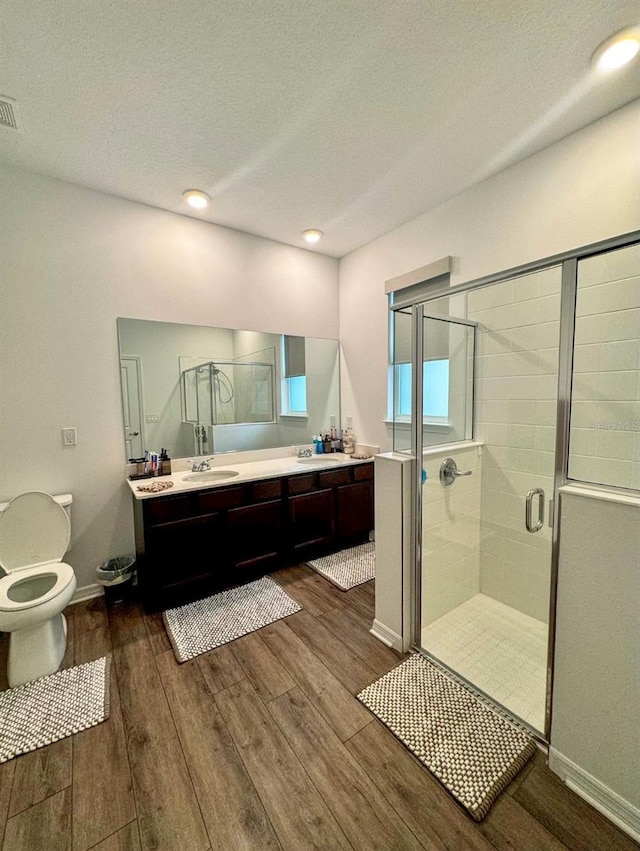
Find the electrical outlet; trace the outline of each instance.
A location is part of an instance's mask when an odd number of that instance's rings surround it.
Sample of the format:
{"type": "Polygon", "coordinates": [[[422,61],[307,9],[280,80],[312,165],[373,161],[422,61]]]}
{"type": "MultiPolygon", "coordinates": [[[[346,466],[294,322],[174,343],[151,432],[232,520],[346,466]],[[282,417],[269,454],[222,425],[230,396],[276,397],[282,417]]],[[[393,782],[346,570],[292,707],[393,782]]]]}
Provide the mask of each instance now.
{"type": "Polygon", "coordinates": [[[72,446],[77,445],[77,435],[76,428],[72,427],[67,428],[62,428],[62,438],[64,446],[72,446]]]}

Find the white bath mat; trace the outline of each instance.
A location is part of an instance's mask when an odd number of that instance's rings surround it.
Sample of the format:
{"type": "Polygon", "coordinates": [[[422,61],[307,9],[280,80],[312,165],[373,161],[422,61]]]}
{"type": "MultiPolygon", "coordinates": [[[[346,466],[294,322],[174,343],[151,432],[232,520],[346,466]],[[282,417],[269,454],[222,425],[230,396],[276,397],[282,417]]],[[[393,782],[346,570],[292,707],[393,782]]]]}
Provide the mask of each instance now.
{"type": "Polygon", "coordinates": [[[358,697],[418,758],[468,811],[477,822],[487,815],[492,804],[535,752],[535,744],[525,730],[494,710],[423,657],[415,654],[359,693],[358,697]]]}
{"type": "Polygon", "coordinates": [[[307,562],[309,566],[343,591],[347,590],[375,578],[375,545],[372,541],[364,544],[353,547],[307,562]]]}
{"type": "Polygon", "coordinates": [[[109,680],[110,656],[105,656],[91,662],[67,669],[0,693],[0,763],[41,747],[103,722],[109,716],[109,680]]]}
{"type": "Polygon", "coordinates": [[[182,662],[222,645],[300,610],[301,606],[294,600],[272,579],[265,577],[258,580],[219,593],[198,601],[163,612],[163,618],[177,661],[182,662]]]}

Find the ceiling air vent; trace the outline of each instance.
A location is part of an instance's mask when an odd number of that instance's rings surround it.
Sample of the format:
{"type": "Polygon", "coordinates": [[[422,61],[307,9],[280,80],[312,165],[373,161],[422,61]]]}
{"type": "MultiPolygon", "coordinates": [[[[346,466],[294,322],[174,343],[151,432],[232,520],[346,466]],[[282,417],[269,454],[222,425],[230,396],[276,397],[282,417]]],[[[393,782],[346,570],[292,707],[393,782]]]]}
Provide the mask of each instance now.
{"type": "Polygon", "coordinates": [[[10,129],[20,131],[22,130],[22,126],[19,113],[17,101],[6,96],[0,95],[0,128],[10,129]]]}

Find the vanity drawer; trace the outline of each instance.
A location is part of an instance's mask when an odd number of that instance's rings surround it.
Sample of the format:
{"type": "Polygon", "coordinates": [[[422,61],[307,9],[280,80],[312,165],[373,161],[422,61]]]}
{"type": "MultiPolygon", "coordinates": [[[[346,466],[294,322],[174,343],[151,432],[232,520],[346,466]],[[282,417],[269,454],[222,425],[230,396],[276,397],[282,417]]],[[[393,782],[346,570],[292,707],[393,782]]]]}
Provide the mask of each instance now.
{"type": "Polygon", "coordinates": [[[373,467],[373,463],[367,463],[358,465],[353,468],[354,477],[354,481],[360,481],[373,479],[374,470],[373,467]]]}
{"type": "Polygon", "coordinates": [[[186,518],[193,515],[193,506],[191,495],[181,495],[183,496],[161,497],[147,500],[143,503],[144,509],[144,515],[147,522],[151,524],[161,523],[186,518]]]}
{"type": "Polygon", "coordinates": [[[213,489],[197,493],[197,505],[198,513],[220,510],[235,507],[244,503],[244,488],[240,486],[222,489],[213,489]]]}
{"type": "Polygon", "coordinates": [[[300,475],[289,477],[289,494],[299,494],[309,492],[315,490],[316,487],[314,474],[309,474],[305,475],[300,475]]]}
{"type": "Polygon", "coordinates": [[[318,478],[320,487],[329,487],[344,484],[351,482],[351,468],[345,469],[323,471],[318,473],[318,478]]]}
{"type": "Polygon", "coordinates": [[[273,479],[271,480],[266,480],[253,483],[249,486],[249,501],[252,502],[280,498],[282,495],[282,479],[273,479]]]}

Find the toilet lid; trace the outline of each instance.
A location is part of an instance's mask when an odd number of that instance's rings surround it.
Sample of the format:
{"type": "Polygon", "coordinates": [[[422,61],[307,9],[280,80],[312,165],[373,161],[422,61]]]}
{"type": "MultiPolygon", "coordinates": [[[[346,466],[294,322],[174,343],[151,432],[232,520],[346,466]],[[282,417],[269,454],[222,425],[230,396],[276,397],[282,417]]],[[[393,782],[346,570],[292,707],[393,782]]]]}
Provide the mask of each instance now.
{"type": "Polygon", "coordinates": [[[70,520],[65,510],[48,493],[34,491],[22,494],[14,498],[0,515],[0,566],[7,572],[30,566],[51,562],[60,562],[68,547],[70,536],[70,520]]]}

